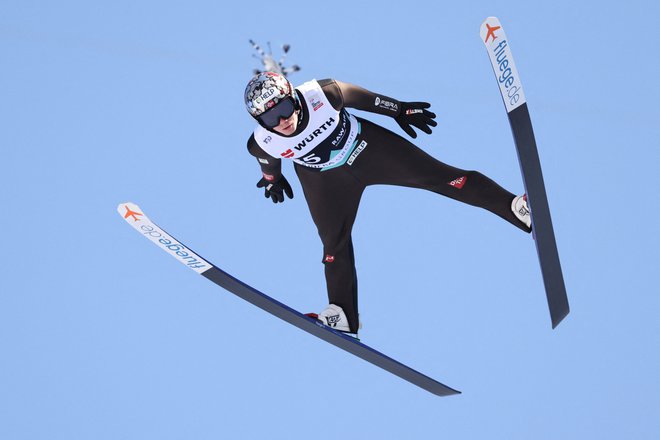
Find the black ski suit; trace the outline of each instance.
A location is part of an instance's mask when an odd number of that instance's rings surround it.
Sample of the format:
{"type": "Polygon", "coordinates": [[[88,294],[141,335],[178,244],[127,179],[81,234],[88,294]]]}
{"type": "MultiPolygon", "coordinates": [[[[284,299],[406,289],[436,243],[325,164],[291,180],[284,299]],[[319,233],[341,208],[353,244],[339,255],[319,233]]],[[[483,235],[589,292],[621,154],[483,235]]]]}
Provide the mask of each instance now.
{"type": "MultiPolygon", "coordinates": [[[[385,184],[425,189],[471,205],[487,209],[526,232],[530,231],[512,212],[511,203],[515,196],[481,173],[459,169],[440,162],[404,138],[363,118],[357,118],[361,128],[356,140],[356,148],[348,161],[340,166],[323,171],[295,163],[295,169],[301,183],[306,200],[323,245],[323,257],[329,302],[340,306],[346,314],[352,332],[358,332],[358,302],[357,281],[351,232],[363,191],[369,185],[385,184]]],[[[332,80],[322,80],[318,82],[334,109],[341,110],[348,107],[396,117],[401,110],[401,102],[382,95],[373,93],[356,86],[332,80]],[[384,102],[390,105],[377,105],[384,102]]],[[[281,175],[281,160],[268,155],[257,143],[253,135],[248,142],[249,153],[258,158],[263,174],[275,182],[281,175]]],[[[303,107],[297,133],[305,129],[306,122],[305,117],[310,112],[302,98],[303,107]]],[[[315,149],[323,149],[323,144],[315,149]]]]}

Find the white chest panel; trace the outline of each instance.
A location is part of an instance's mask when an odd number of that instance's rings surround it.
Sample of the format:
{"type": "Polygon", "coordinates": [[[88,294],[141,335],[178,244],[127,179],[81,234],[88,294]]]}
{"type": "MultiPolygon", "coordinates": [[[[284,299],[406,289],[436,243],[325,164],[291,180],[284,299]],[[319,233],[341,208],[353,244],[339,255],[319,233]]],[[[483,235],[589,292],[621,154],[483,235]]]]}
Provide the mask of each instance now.
{"type": "Polygon", "coordinates": [[[258,145],[268,154],[273,157],[291,159],[302,165],[315,168],[323,168],[334,165],[345,155],[344,149],[351,146],[355,138],[358,124],[355,118],[347,113],[338,111],[333,108],[317,81],[312,80],[298,87],[307,105],[309,115],[306,128],[296,136],[285,137],[259,126],[254,131],[254,137],[258,145]],[[311,154],[313,150],[326,140],[337,146],[337,152],[322,158],[316,154],[311,154]],[[329,138],[334,134],[335,139],[329,138]]]}

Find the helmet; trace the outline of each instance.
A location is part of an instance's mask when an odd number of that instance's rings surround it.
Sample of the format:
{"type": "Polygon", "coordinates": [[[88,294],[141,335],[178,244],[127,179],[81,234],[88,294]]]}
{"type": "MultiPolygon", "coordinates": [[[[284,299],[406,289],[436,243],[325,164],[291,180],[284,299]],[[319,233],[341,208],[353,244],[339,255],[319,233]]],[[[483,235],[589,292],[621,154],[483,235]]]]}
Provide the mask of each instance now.
{"type": "Polygon", "coordinates": [[[255,75],[250,81],[246,87],[244,95],[245,104],[249,113],[255,118],[262,114],[287,97],[292,97],[297,104],[298,99],[294,92],[294,89],[290,82],[282,75],[274,72],[267,71],[255,75]]]}

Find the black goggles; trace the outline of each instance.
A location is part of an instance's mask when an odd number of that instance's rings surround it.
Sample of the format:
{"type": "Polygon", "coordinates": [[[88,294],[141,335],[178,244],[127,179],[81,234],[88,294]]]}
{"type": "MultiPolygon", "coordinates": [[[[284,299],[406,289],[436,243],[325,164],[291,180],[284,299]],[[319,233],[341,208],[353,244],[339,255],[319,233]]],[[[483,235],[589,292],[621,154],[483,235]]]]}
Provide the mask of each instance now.
{"type": "Polygon", "coordinates": [[[264,125],[269,128],[274,128],[280,124],[280,119],[287,119],[291,117],[295,110],[295,105],[293,97],[287,97],[265,112],[256,118],[264,125]]]}

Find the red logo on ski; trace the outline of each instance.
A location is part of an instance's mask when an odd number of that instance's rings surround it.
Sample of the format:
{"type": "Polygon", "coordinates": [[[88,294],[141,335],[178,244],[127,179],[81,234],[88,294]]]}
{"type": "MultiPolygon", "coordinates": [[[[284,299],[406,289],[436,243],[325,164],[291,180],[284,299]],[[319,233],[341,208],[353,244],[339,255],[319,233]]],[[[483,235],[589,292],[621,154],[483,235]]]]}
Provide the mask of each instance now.
{"type": "Polygon", "coordinates": [[[467,176],[463,176],[463,177],[458,178],[448,183],[450,185],[458,189],[462,189],[462,188],[465,184],[467,180],[467,176]]]}
{"type": "Polygon", "coordinates": [[[501,28],[501,26],[496,26],[492,27],[486,23],[486,26],[488,30],[485,41],[487,43],[489,38],[492,37],[494,42],[494,40],[498,37],[493,33],[497,30],[501,28]]]}
{"type": "Polygon", "coordinates": [[[134,221],[138,221],[139,220],[137,216],[140,216],[145,215],[139,212],[133,211],[126,205],[125,204],[126,211],[126,215],[125,213],[124,217],[126,220],[129,216],[133,218],[134,221]]]}
{"type": "Polygon", "coordinates": [[[328,255],[330,254],[326,255],[324,259],[324,263],[330,263],[334,262],[335,258],[333,255],[328,255]]]}

